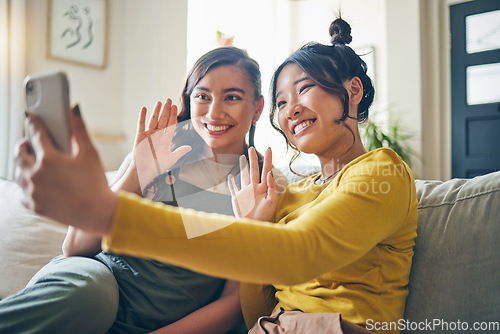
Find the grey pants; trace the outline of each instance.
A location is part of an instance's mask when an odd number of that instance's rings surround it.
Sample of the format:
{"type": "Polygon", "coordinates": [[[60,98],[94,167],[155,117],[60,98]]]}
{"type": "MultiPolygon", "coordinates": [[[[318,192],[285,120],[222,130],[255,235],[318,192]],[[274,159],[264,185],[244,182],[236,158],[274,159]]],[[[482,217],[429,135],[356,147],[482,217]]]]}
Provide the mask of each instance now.
{"type": "Polygon", "coordinates": [[[82,257],[75,257],[65,258],[61,256],[56,258],[40,270],[31,280],[25,289],[0,301],[0,333],[105,333],[114,322],[118,308],[119,295],[117,283],[113,275],[106,265],[94,259],[82,257]]]}

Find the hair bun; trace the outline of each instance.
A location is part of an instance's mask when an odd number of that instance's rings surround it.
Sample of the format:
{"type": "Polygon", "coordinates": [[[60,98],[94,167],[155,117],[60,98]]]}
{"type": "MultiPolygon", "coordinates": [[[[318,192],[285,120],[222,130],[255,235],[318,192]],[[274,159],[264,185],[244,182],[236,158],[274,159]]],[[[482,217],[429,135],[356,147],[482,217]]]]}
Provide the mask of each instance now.
{"type": "Polygon", "coordinates": [[[341,44],[349,44],[352,40],[351,32],[351,28],[349,24],[341,18],[338,18],[331,23],[329,30],[332,45],[341,44]]]}

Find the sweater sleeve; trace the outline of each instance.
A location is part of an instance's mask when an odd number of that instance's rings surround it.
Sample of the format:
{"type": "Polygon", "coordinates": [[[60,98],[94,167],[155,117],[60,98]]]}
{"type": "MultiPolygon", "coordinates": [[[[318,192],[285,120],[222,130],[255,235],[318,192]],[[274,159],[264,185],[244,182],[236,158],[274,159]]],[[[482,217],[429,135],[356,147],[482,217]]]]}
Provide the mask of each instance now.
{"type": "Polygon", "coordinates": [[[383,163],[373,162],[373,164],[356,164],[349,168],[345,168],[307,209],[307,214],[299,215],[284,224],[274,224],[246,219],[238,220],[230,216],[202,213],[187,209],[171,207],[145,200],[133,195],[121,193],[111,232],[103,241],[103,250],[157,259],[210,275],[254,283],[266,283],[292,285],[308,281],[326,272],[340,268],[356,260],[400,228],[408,214],[411,197],[410,184],[413,180],[408,170],[393,168],[393,163],[383,163]],[[186,232],[188,226],[196,227],[198,237],[188,238],[186,232]]]}

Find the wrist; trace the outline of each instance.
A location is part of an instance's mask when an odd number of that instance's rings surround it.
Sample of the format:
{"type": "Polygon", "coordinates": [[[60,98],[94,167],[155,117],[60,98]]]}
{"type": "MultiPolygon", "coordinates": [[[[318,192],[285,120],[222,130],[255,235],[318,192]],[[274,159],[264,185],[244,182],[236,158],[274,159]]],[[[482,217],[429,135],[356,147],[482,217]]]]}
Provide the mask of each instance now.
{"type": "Polygon", "coordinates": [[[101,195],[93,199],[94,209],[88,210],[89,215],[87,215],[87,219],[82,219],[78,222],[80,226],[76,226],[76,227],[99,236],[105,236],[111,233],[114,218],[118,205],[119,199],[119,195],[107,188],[101,195]]]}
{"type": "MultiPolygon", "coordinates": [[[[132,157],[129,165],[127,169],[127,171],[131,171],[136,172],[137,170],[137,166],[135,157],[132,157]]],[[[133,154],[135,154],[134,152],[133,154]]]]}
{"type": "Polygon", "coordinates": [[[105,200],[105,205],[100,205],[104,210],[102,218],[102,225],[103,229],[102,231],[102,235],[107,235],[111,233],[113,222],[118,205],[119,201],[119,195],[109,190],[107,193],[108,196],[105,200]]]}

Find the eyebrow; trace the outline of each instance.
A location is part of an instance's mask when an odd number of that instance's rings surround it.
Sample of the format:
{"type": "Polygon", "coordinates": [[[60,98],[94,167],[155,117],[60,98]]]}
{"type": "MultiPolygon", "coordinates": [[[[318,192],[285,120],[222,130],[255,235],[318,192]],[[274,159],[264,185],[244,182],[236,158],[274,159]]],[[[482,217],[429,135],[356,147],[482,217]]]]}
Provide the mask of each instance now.
{"type": "Polygon", "coordinates": [[[222,92],[226,93],[231,92],[239,92],[243,94],[246,94],[244,90],[239,88],[234,87],[232,88],[223,89],[225,90],[222,92]]]}
{"type": "Polygon", "coordinates": [[[306,80],[311,79],[307,76],[300,78],[294,82],[294,85],[296,85],[301,82],[306,80]]]}
{"type": "MultiPolygon", "coordinates": [[[[305,76],[303,77],[298,79],[292,84],[295,85],[296,85],[303,81],[311,79],[307,76],[305,76]]],[[[280,90],[276,95],[275,99],[276,98],[278,98],[282,93],[280,90]]]]}
{"type": "MultiPolygon", "coordinates": [[[[239,92],[245,95],[246,94],[244,90],[239,88],[233,87],[231,88],[227,88],[223,90],[223,93],[234,92],[239,92]]],[[[200,90],[208,92],[211,92],[210,89],[207,88],[202,86],[197,86],[193,89],[196,90],[200,90]]]]}
{"type": "Polygon", "coordinates": [[[193,90],[193,91],[196,90],[200,90],[209,92],[211,91],[207,88],[202,86],[195,86],[193,90]]]}

